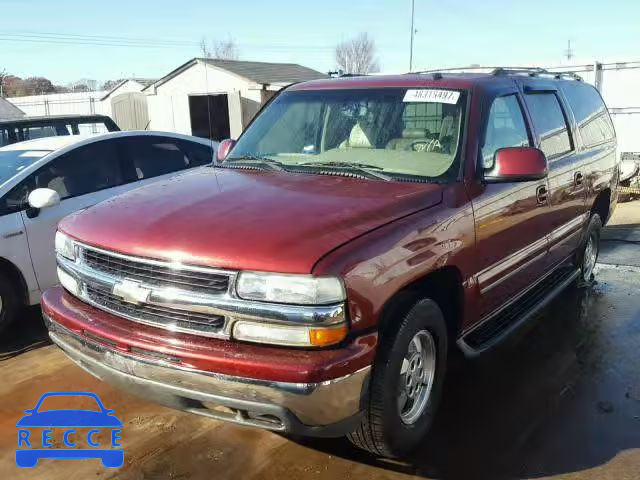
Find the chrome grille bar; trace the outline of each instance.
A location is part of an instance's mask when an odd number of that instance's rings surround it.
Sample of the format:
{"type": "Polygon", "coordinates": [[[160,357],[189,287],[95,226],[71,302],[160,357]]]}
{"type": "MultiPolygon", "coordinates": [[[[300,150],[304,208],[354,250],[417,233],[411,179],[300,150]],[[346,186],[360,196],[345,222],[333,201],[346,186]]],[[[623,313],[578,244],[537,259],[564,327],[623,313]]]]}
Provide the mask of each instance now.
{"type": "Polygon", "coordinates": [[[121,277],[140,281],[156,287],[176,287],[206,293],[219,293],[226,292],[229,287],[230,276],[215,272],[206,272],[196,269],[182,268],[178,269],[170,265],[161,265],[156,262],[147,262],[123,256],[115,256],[96,249],[81,247],[82,260],[86,265],[99,271],[121,277]]]}

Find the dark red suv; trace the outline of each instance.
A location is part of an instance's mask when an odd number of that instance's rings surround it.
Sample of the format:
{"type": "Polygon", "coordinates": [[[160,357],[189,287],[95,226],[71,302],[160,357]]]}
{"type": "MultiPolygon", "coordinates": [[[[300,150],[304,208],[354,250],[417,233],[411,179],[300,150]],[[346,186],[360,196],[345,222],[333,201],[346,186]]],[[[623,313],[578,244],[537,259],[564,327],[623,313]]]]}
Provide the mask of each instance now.
{"type": "Polygon", "coordinates": [[[501,342],[569,284],[591,280],[598,253],[600,230],[615,207],[618,172],[615,131],[598,91],[578,80],[535,70],[497,70],[492,74],[418,74],[327,79],[294,85],[284,90],[263,109],[239,140],[220,146],[220,163],[115,198],[64,220],[55,239],[61,287],[49,289],[41,300],[52,339],[77,363],[98,377],[153,400],[202,415],[268,429],[312,436],[347,436],[357,445],[378,455],[399,456],[416,446],[428,430],[440,400],[447,362],[456,348],[472,358],[501,342]]]}

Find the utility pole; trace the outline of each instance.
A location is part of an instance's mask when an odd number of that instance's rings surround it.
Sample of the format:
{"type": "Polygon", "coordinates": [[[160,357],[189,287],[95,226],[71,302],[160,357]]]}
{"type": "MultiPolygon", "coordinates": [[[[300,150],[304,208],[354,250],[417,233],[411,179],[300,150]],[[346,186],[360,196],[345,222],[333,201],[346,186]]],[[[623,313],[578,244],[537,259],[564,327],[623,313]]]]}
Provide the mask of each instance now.
{"type": "Polygon", "coordinates": [[[567,61],[569,61],[574,57],[572,48],[571,47],[571,41],[569,38],[568,42],[568,46],[566,52],[565,50],[565,55],[567,59],[567,61]]]}
{"type": "Polygon", "coordinates": [[[415,0],[412,0],[411,19],[410,45],[409,71],[410,72],[412,71],[413,61],[413,54],[414,34],[415,32],[414,27],[415,5],[415,0]]]}

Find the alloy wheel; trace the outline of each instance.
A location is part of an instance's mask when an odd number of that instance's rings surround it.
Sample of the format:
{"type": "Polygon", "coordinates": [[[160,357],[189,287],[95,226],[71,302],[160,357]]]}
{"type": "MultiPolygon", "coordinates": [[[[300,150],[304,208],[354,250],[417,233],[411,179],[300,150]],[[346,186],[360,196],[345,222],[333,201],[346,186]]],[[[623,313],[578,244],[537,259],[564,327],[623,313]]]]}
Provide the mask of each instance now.
{"type": "Polygon", "coordinates": [[[428,403],[433,386],[436,368],[436,343],[431,333],[426,330],[421,330],[415,334],[409,344],[401,365],[400,376],[398,388],[398,407],[401,420],[406,424],[410,425],[416,422],[422,415],[428,403]]]}
{"type": "Polygon", "coordinates": [[[592,233],[589,237],[585,249],[583,259],[582,268],[583,280],[587,281],[591,280],[596,263],[598,254],[598,250],[597,243],[595,238],[595,234],[592,233]]]}

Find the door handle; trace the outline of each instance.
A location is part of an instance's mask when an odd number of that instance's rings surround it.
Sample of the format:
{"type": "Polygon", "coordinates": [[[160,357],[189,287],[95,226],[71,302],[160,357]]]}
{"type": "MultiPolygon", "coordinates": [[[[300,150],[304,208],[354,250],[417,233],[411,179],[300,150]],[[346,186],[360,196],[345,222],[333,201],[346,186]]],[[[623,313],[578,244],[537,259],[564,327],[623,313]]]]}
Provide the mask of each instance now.
{"type": "Polygon", "coordinates": [[[536,197],[538,204],[543,204],[547,202],[548,196],[548,191],[546,186],[545,185],[541,185],[537,187],[536,193],[536,197]]]}
{"type": "Polygon", "coordinates": [[[7,239],[22,235],[24,234],[24,231],[20,230],[19,231],[15,231],[7,233],[3,235],[3,238],[7,239]]]}
{"type": "Polygon", "coordinates": [[[576,186],[581,186],[583,183],[584,178],[581,172],[576,172],[574,178],[574,182],[576,186]]]}

